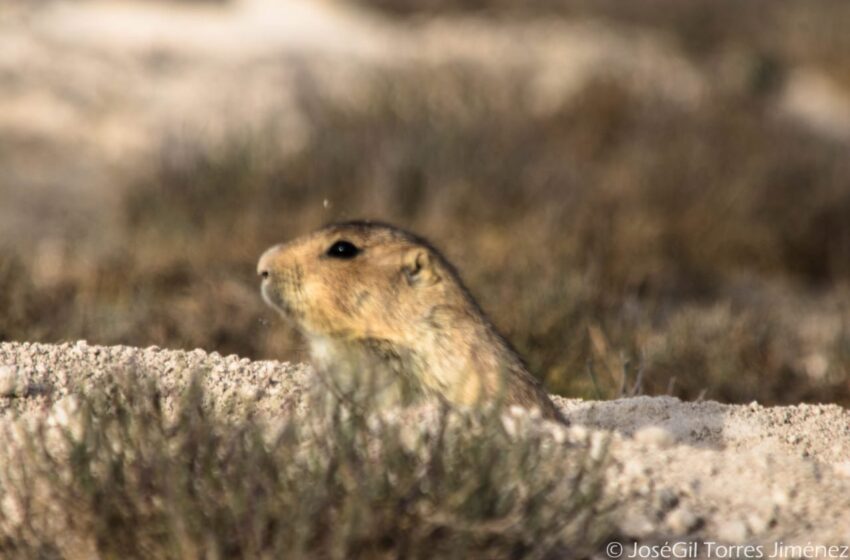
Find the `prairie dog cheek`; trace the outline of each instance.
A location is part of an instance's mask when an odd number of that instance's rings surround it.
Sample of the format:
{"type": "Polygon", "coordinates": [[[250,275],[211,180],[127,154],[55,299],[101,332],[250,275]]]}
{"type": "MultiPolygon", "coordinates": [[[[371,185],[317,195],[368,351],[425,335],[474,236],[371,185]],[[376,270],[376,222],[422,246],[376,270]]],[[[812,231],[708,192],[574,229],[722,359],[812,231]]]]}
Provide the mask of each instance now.
{"type": "Polygon", "coordinates": [[[321,280],[313,281],[308,280],[303,283],[301,291],[299,295],[300,305],[304,309],[305,326],[315,334],[327,334],[346,328],[345,293],[324,284],[321,280]]]}
{"type": "Polygon", "coordinates": [[[311,280],[306,280],[301,284],[300,296],[305,307],[312,310],[318,310],[325,305],[328,290],[319,282],[311,280]]]}

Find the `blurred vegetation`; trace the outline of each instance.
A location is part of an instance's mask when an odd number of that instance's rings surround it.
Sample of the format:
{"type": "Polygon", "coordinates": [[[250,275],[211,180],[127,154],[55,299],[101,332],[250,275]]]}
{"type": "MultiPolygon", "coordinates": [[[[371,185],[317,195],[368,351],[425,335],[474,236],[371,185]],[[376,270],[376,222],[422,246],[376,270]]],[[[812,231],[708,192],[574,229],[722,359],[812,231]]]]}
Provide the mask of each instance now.
{"type": "Polygon", "coordinates": [[[521,2],[509,0],[356,0],[360,3],[396,16],[417,17],[472,15],[507,21],[560,18],[571,19],[590,18],[611,23],[662,31],[687,53],[699,60],[709,60],[732,50],[749,49],[762,56],[756,85],[767,86],[776,85],[786,64],[803,63],[825,70],[846,84],[850,84],[850,61],[846,55],[850,50],[850,36],[846,33],[850,20],[850,5],[842,0],[754,0],[743,3],[732,0],[692,0],[688,2],[673,0],[647,0],[640,2],[622,2],[615,0],[528,0],[521,2]]]}
{"type": "MultiPolygon", "coordinates": [[[[294,155],[275,134],[238,135],[217,148],[202,148],[187,141],[165,145],[159,163],[125,188],[111,229],[49,247],[5,244],[0,262],[0,339],[43,340],[86,338],[92,342],[207,349],[257,358],[302,359],[299,341],[260,301],[253,269],[264,248],[336,219],[371,218],[388,221],[431,238],[459,268],[474,294],[552,392],[587,397],[612,397],[639,378],[643,392],[736,402],[790,403],[799,401],[850,402],[850,161],[847,143],[817,135],[771,112],[771,93],[784,74],[790,56],[811,56],[814,64],[828,65],[847,35],[833,32],[846,10],[833,3],[834,22],[812,11],[783,43],[769,26],[750,27],[761,13],[749,5],[717,3],[729,26],[716,22],[707,2],[682,3],[664,0],[642,3],[534,1],[559,16],[580,13],[666,29],[684,41],[729,41],[753,55],[745,87],[729,89],[721,79],[696,107],[682,107],[645,96],[613,80],[595,80],[546,115],[534,110],[522,73],[505,80],[474,66],[460,64],[375,71],[370,104],[343,107],[305,84],[300,107],[313,127],[305,145],[294,155]],[[703,40],[690,34],[691,25],[710,35],[703,40]]],[[[474,3],[387,2],[369,3],[406,13],[477,8],[474,3]]],[[[782,19],[799,9],[799,3],[781,2],[764,17],[782,19]]],[[[524,4],[493,3],[493,14],[522,12],[524,4]]],[[[840,75],[846,59],[829,68],[840,75]]]]}
{"type": "Polygon", "coordinates": [[[205,408],[205,390],[196,380],[173,412],[152,382],[124,373],[93,390],[60,400],[52,417],[10,429],[0,482],[4,497],[0,519],[0,553],[5,558],[540,558],[582,557],[595,549],[609,530],[604,517],[597,512],[605,443],[594,453],[585,444],[561,441],[525,415],[502,416],[488,411],[472,416],[444,409],[412,423],[390,415],[363,416],[344,405],[307,407],[307,415],[269,425],[249,414],[233,420],[205,408]]]}

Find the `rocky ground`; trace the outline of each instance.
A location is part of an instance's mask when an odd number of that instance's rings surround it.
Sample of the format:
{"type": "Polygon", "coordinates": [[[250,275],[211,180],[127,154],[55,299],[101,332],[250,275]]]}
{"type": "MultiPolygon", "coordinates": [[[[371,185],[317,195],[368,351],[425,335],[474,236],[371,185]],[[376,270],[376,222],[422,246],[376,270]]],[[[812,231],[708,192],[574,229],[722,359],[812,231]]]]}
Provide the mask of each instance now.
{"type": "MultiPolygon", "coordinates": [[[[850,543],[850,412],[835,405],[804,405],[785,407],[733,406],[710,402],[684,402],[670,397],[636,397],[603,402],[555,398],[572,422],[566,437],[600,439],[610,438],[611,457],[605,481],[619,534],[645,542],[673,541],[764,545],[764,555],[771,555],[775,543],[841,545],[850,543]]],[[[199,350],[185,351],[94,346],[83,342],[55,345],[20,343],[0,343],[0,408],[5,423],[17,412],[32,418],[51,413],[73,389],[92,385],[117,371],[133,369],[155,377],[167,396],[178,394],[192,372],[202,372],[213,405],[237,413],[248,405],[271,418],[297,410],[312,376],[309,367],[291,363],[242,359],[199,350]]],[[[548,424],[543,429],[562,430],[559,426],[548,424]]]]}

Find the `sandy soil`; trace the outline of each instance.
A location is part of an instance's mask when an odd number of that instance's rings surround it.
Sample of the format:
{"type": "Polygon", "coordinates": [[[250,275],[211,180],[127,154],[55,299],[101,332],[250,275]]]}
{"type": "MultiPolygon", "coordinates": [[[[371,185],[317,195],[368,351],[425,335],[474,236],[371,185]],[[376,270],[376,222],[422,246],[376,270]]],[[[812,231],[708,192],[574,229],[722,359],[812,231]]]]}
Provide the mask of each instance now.
{"type": "MultiPolygon", "coordinates": [[[[573,424],[566,435],[571,438],[611,439],[611,458],[606,484],[618,529],[624,537],[647,542],[681,541],[763,544],[768,555],[775,543],[844,545],[850,543],[850,412],[835,405],[773,407],[724,405],[714,402],[690,403],[667,397],[635,397],[606,402],[556,399],[573,424]]],[[[236,411],[247,403],[271,419],[298,409],[312,376],[309,366],[271,361],[253,361],[196,350],[184,351],[93,346],[82,342],[59,345],[0,343],[0,416],[7,422],[15,410],[31,417],[50,413],[74,387],[87,387],[121,369],[132,368],[155,377],[167,396],[178,394],[193,370],[203,373],[213,406],[236,411]]],[[[542,421],[542,429],[561,430],[560,426],[542,421]]]]}

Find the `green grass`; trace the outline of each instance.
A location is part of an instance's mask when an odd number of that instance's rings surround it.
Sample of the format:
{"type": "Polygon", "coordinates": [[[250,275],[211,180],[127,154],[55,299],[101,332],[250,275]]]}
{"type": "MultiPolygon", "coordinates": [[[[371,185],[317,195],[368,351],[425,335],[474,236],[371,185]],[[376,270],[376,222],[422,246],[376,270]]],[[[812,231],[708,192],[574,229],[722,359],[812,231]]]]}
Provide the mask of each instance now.
{"type": "Polygon", "coordinates": [[[471,414],[445,409],[361,415],[342,404],[308,406],[306,416],[261,420],[249,412],[227,415],[214,412],[197,376],[173,411],[152,382],[135,374],[122,374],[109,384],[78,395],[58,406],[66,413],[27,424],[6,435],[10,460],[4,460],[0,481],[4,514],[0,519],[0,554],[5,558],[240,558],[558,558],[579,556],[593,551],[610,528],[597,508],[605,463],[604,452],[591,452],[586,444],[565,442],[524,414],[503,416],[493,411],[471,414]]]}

